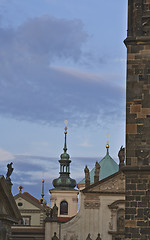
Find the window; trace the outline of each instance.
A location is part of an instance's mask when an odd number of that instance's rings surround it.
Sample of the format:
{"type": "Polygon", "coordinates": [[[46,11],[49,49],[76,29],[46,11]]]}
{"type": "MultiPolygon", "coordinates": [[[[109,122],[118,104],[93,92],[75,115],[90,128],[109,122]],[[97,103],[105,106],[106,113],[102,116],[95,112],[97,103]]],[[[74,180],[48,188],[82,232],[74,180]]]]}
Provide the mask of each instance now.
{"type": "Polygon", "coordinates": [[[68,203],[66,201],[62,201],[60,204],[60,215],[68,215],[68,203]]]}
{"type": "Polygon", "coordinates": [[[24,204],[22,202],[18,202],[18,206],[22,206],[24,204]]]}
{"type": "Polygon", "coordinates": [[[23,217],[23,225],[30,225],[30,217],[23,217]]]}
{"type": "Polygon", "coordinates": [[[27,226],[31,224],[31,216],[22,216],[22,218],[19,222],[18,224],[21,225],[26,225],[27,226]]]}

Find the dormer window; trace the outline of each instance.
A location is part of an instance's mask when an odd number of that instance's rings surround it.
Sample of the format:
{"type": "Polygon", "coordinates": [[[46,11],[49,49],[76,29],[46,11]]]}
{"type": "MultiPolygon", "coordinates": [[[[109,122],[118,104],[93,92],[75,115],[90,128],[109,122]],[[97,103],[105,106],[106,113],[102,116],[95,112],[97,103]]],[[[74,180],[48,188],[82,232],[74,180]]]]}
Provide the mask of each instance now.
{"type": "Polygon", "coordinates": [[[22,202],[18,202],[18,206],[20,207],[24,205],[23,204],[22,202]]]}

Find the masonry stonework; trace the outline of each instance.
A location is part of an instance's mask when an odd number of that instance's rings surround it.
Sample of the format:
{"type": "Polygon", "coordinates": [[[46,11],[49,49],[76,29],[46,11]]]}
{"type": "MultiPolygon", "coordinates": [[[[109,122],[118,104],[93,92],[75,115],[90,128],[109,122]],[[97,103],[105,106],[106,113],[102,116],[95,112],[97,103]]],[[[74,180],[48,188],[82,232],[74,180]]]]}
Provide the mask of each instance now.
{"type": "Polygon", "coordinates": [[[125,221],[125,239],[144,240],[148,240],[150,235],[150,0],[128,0],[128,35],[125,44],[127,48],[127,84],[126,107],[126,165],[125,169],[126,179],[126,198],[125,221]]]}

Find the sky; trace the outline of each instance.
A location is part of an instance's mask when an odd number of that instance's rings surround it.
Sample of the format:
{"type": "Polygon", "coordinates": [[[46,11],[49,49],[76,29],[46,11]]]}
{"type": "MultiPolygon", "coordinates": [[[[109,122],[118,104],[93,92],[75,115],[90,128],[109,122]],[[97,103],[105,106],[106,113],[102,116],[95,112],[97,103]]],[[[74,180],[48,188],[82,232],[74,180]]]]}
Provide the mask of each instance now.
{"type": "Polygon", "coordinates": [[[41,192],[41,179],[45,178],[45,197],[49,203],[49,191],[52,187],[52,179],[59,177],[59,165],[58,161],[63,150],[64,138],[64,120],[68,120],[68,131],[67,138],[68,152],[71,157],[71,175],[78,183],[84,176],[84,168],[86,163],[91,170],[94,166],[96,161],[100,161],[106,155],[106,147],[107,135],[109,133],[110,155],[118,162],[118,152],[121,145],[125,146],[125,99],[126,77],[126,48],[123,42],[126,37],[127,27],[127,0],[60,0],[0,0],[0,175],[6,175],[8,163],[13,162],[14,170],[11,177],[13,184],[12,191],[14,195],[18,193],[17,187],[22,184],[25,190],[39,199],[41,192]]]}

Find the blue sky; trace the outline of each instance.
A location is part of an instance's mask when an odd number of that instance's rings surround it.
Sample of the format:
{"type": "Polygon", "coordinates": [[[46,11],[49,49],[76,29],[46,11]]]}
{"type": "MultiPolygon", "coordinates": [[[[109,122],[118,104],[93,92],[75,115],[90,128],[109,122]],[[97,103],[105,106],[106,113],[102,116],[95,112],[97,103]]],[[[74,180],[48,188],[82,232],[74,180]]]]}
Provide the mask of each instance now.
{"type": "Polygon", "coordinates": [[[105,155],[106,135],[110,134],[110,154],[117,161],[118,151],[121,145],[125,145],[125,93],[126,71],[126,49],[122,41],[126,38],[127,22],[127,0],[106,1],[74,0],[0,0],[0,7],[0,124],[1,128],[0,141],[0,154],[1,174],[5,175],[7,162],[13,161],[14,169],[12,177],[13,185],[13,194],[17,193],[17,185],[22,184],[25,190],[39,198],[41,189],[41,179],[44,174],[46,184],[45,191],[48,200],[48,190],[52,187],[51,182],[53,178],[58,177],[59,165],[58,161],[64,144],[64,120],[68,119],[68,150],[72,160],[71,169],[71,176],[79,180],[84,177],[83,170],[86,163],[91,168],[95,165],[95,161],[100,159],[105,155]]]}

